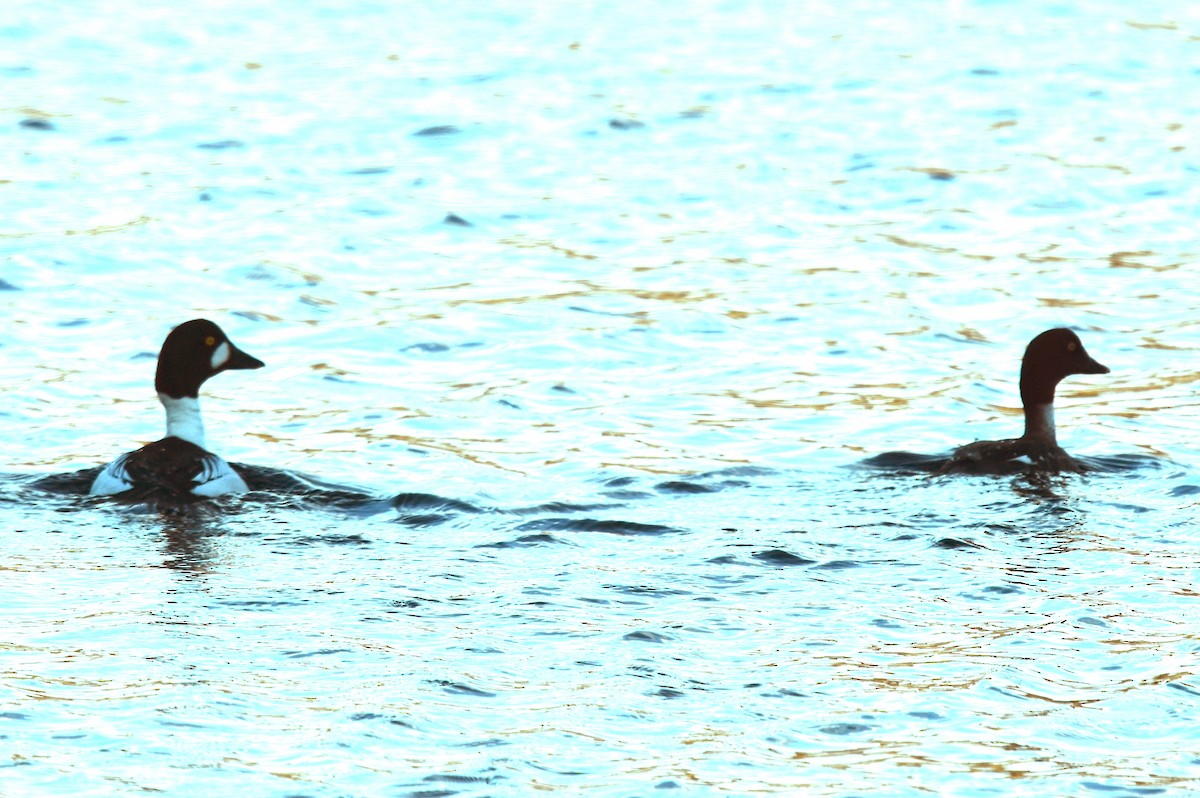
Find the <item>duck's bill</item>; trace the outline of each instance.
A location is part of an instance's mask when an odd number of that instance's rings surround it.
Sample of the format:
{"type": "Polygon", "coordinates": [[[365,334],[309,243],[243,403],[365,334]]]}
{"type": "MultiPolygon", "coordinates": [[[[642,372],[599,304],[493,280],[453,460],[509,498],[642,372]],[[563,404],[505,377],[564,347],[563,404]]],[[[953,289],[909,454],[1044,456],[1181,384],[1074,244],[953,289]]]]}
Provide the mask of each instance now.
{"type": "Polygon", "coordinates": [[[255,369],[263,367],[265,364],[260,360],[246,353],[229,343],[230,352],[223,369],[255,369]]]}

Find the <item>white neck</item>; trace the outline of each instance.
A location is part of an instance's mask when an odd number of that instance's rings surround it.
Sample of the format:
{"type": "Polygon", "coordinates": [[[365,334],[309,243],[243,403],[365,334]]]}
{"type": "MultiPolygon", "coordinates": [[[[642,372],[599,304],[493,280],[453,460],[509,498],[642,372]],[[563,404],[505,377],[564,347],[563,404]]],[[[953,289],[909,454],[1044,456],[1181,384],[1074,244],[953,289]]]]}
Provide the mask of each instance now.
{"type": "Polygon", "coordinates": [[[160,393],[159,398],[166,411],[166,435],[180,438],[202,448],[205,448],[204,431],[198,399],[192,397],[174,398],[160,393]]]}
{"type": "Polygon", "coordinates": [[[1025,438],[1043,440],[1056,444],[1056,434],[1053,404],[1036,404],[1025,407],[1025,438]]]}

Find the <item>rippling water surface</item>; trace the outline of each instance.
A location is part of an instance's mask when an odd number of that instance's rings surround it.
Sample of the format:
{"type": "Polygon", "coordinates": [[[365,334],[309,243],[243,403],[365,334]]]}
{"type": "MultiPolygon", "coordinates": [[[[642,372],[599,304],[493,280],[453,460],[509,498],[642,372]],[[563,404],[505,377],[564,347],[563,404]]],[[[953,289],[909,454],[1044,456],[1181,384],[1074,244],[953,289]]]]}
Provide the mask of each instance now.
{"type": "Polygon", "coordinates": [[[11,2],[0,20],[0,324],[0,795],[336,796],[715,795],[1186,795],[1200,789],[1199,533],[1197,244],[1200,15],[1193,4],[984,2],[696,3],[233,3],[164,7],[11,2]],[[343,492],[258,492],[170,515],[38,488],[38,479],[91,468],[162,433],[152,382],[155,353],[172,324],[209,316],[268,368],[220,375],[203,393],[210,446],[232,460],[310,475],[343,492]],[[957,444],[1019,432],[1018,359],[1034,333],[1065,324],[1112,373],[1068,378],[1059,391],[1060,442],[1101,469],[1084,477],[948,477],[863,463],[886,451],[942,454],[957,444]]]}

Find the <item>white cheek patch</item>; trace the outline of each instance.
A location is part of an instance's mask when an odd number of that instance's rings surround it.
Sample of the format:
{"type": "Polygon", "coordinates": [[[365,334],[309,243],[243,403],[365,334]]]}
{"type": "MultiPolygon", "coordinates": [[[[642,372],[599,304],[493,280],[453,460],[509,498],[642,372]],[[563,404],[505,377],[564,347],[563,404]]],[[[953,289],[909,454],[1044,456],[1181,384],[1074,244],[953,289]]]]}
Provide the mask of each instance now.
{"type": "Polygon", "coordinates": [[[214,371],[218,370],[224,366],[228,361],[230,357],[230,347],[228,342],[222,342],[214,351],[211,358],[211,366],[214,371]]]}

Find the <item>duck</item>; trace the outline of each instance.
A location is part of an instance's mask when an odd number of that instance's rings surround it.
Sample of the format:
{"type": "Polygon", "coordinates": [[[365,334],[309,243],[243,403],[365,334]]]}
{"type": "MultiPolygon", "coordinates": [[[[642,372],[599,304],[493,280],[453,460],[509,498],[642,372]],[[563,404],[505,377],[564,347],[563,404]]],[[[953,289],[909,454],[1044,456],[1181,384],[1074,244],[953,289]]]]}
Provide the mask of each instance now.
{"type": "Polygon", "coordinates": [[[223,371],[258,369],[266,364],[235,346],[217,324],[207,319],[193,319],[177,326],[166,336],[157,361],[155,388],[166,415],[166,435],[162,439],[117,457],[97,474],[89,490],[90,495],[112,497],[131,502],[179,504],[245,492],[249,489],[243,476],[221,457],[205,449],[204,429],[199,404],[199,391],[204,382],[223,371]]]}
{"type": "Polygon", "coordinates": [[[1023,356],[1020,377],[1020,390],[1025,422],[1024,434],[1018,438],[976,442],[957,448],[940,473],[968,472],[977,473],[1012,469],[1020,458],[1025,458],[1038,470],[1048,472],[1083,472],[1089,470],[1085,465],[1068,454],[1057,442],[1053,402],[1057,385],[1067,376],[1083,374],[1108,374],[1110,370],[1090,356],[1077,334],[1068,328],[1054,328],[1041,333],[1032,339],[1023,356]]]}

